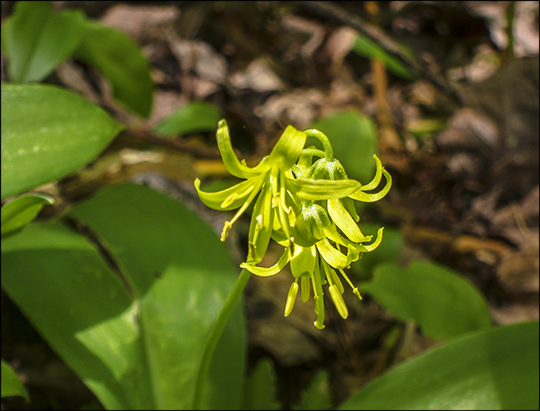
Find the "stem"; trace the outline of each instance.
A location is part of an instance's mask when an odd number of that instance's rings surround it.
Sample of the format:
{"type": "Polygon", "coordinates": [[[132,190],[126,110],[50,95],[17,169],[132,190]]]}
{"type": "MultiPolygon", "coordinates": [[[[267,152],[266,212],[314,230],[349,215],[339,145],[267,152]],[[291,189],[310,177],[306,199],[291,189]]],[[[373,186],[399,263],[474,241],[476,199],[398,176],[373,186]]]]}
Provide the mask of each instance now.
{"type": "Polygon", "coordinates": [[[196,381],[193,404],[193,409],[197,410],[201,409],[201,404],[203,388],[207,374],[215,348],[219,340],[231,313],[242,293],[251,275],[248,270],[243,269],[237,279],[226,300],[213,327],[205,345],[201,362],[197,376],[196,381]]]}
{"type": "Polygon", "coordinates": [[[325,134],[318,130],[314,129],[309,129],[304,131],[305,134],[310,137],[314,137],[318,139],[322,143],[325,154],[326,157],[328,161],[333,161],[334,158],[333,149],[328,138],[325,134]]]}

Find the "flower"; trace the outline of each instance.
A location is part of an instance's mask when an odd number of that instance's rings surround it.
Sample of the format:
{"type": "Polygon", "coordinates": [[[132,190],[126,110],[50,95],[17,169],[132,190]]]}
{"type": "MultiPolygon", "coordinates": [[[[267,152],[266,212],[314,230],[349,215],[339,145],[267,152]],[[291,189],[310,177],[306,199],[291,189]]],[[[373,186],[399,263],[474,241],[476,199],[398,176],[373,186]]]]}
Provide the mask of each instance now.
{"type": "Polygon", "coordinates": [[[362,185],[352,180],[344,180],[339,182],[319,181],[293,177],[291,170],[302,152],[306,138],[306,134],[288,126],[270,154],[264,158],[256,167],[249,168],[244,161],[238,161],[231,144],[228,125],[224,119],[218,123],[217,138],[218,146],[225,166],[232,175],[246,180],[227,189],[213,193],[200,191],[200,179],[195,179],[195,186],[201,199],[208,207],[219,210],[239,209],[231,220],[225,223],[220,240],[225,240],[231,227],[253,201],[258,194],[260,194],[254,206],[250,228],[248,257],[246,262],[255,264],[261,261],[266,251],[273,230],[274,220],[282,227],[288,238],[290,237],[288,228],[295,225],[295,213],[290,204],[291,196],[308,199],[336,198],[354,193],[362,185]]]}
{"type": "Polygon", "coordinates": [[[249,168],[244,161],[239,162],[233,151],[226,122],[220,120],[217,133],[218,146],[227,169],[232,175],[246,180],[220,192],[208,193],[200,190],[200,181],[196,178],[195,186],[202,201],[209,207],[220,210],[239,209],[232,219],[225,223],[221,237],[224,242],[232,225],[255,199],[259,195],[254,207],[250,226],[248,255],[241,267],[259,276],[271,276],[277,274],[289,263],[294,280],[289,291],[285,306],[285,317],[291,313],[299,288],[304,302],[310,298],[312,286],[317,317],[314,323],[318,329],[324,328],[323,285],[327,285],[328,291],[340,315],[347,319],[348,310],[342,296],[344,288],[336,269],[361,300],[361,295],[344,271],[365,252],[373,251],[382,241],[383,228],[379,229],[375,240],[363,234],[357,224],[359,219],[353,201],[374,202],[385,196],[391,186],[391,177],[383,168],[379,159],[374,155],[377,167],[374,179],[365,186],[354,180],[349,179],[342,165],[333,155],[333,150],[327,137],[319,130],[308,130],[301,132],[289,125],[270,154],[255,167],[249,168]],[[271,238],[285,248],[278,261],[271,267],[258,267],[265,254],[271,238]],[[323,151],[313,147],[304,148],[307,136],[314,136],[323,143],[323,151]],[[383,174],[386,179],[386,186],[377,193],[366,193],[379,185],[383,174]]]}
{"type": "MultiPolygon", "coordinates": [[[[352,288],[354,293],[361,299],[358,289],[353,285],[343,269],[348,268],[351,263],[358,260],[363,252],[369,252],[375,249],[381,242],[383,229],[379,229],[376,240],[372,244],[366,245],[355,243],[340,234],[322,206],[308,200],[304,201],[300,212],[297,218],[295,227],[291,229],[293,237],[292,241],[287,242],[282,231],[278,230],[273,233],[274,240],[285,247],[282,255],[276,264],[267,268],[246,262],[241,264],[242,267],[259,276],[270,276],[279,273],[289,262],[294,281],[290,289],[285,307],[285,316],[289,315],[292,310],[298,289],[298,281],[301,280],[302,294],[302,299],[305,303],[309,298],[311,285],[313,286],[315,306],[317,318],[314,324],[320,329],[324,328],[324,310],[322,285],[329,283],[328,288],[332,299],[341,316],[346,319],[349,313],[342,297],[344,288],[335,270],[338,270],[352,288]]],[[[365,236],[363,242],[371,241],[372,236],[365,236]]]]}

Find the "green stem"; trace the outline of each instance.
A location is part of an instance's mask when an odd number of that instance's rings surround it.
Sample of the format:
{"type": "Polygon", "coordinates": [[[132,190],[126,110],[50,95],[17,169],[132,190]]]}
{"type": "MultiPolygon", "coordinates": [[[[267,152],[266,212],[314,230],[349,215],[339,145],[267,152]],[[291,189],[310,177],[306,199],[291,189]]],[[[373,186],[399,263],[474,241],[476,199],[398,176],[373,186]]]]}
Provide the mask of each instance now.
{"type": "Polygon", "coordinates": [[[214,351],[232,311],[240,297],[251,275],[248,270],[243,269],[238,277],[223,306],[207,340],[205,345],[201,362],[197,376],[194,395],[193,405],[193,409],[197,410],[201,409],[201,403],[204,384],[214,351]]]}
{"type": "Polygon", "coordinates": [[[314,129],[309,129],[304,131],[305,134],[309,137],[314,137],[318,139],[322,143],[325,154],[326,157],[328,161],[333,161],[334,158],[333,149],[328,138],[325,134],[318,130],[314,129]]]}

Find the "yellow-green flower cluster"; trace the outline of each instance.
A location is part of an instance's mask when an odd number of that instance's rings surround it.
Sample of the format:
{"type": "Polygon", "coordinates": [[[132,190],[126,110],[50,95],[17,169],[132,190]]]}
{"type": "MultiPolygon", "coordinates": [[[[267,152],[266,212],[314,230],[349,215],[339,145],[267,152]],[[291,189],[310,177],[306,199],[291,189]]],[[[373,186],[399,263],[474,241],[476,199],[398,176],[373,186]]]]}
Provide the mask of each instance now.
{"type": "Polygon", "coordinates": [[[363,253],[374,250],[382,240],[383,228],[379,229],[375,240],[363,234],[357,224],[359,219],[353,201],[374,202],[384,197],[391,187],[391,177],[383,168],[379,159],[374,155],[377,167],[375,178],[366,186],[349,179],[341,163],[335,158],[328,138],[319,130],[308,130],[302,132],[288,126],[270,154],[255,167],[251,168],[238,160],[232,148],[227,122],[220,120],[217,133],[218,147],[227,170],[233,175],[246,180],[221,192],[209,193],[200,190],[200,180],[195,180],[195,186],[201,199],[207,206],[219,210],[239,209],[231,220],[225,223],[221,237],[224,241],[232,225],[256,198],[250,224],[248,257],[240,266],[259,276],[269,276],[277,274],[289,263],[294,278],[285,305],[285,316],[290,315],[300,286],[303,302],[308,301],[313,287],[316,317],[315,326],[320,329],[324,328],[323,285],[327,285],[328,291],[340,315],[345,319],[349,314],[342,296],[344,288],[336,269],[361,300],[360,294],[343,270],[353,262],[359,259],[363,253]],[[271,238],[284,247],[283,253],[275,265],[267,268],[258,265],[263,259],[271,238]],[[304,148],[307,136],[317,137],[322,143],[324,151],[312,147],[304,148]],[[373,194],[366,193],[379,185],[383,174],[387,182],[382,190],[373,194]]]}

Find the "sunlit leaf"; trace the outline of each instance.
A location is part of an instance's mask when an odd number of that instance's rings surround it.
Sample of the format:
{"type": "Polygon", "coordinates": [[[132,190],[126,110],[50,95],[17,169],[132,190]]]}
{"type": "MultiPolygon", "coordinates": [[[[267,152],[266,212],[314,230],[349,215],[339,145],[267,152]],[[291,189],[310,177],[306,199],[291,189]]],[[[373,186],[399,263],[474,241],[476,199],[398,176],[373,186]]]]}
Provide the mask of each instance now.
{"type": "Polygon", "coordinates": [[[1,109],[2,113],[1,132],[1,199],[24,192],[40,185],[65,176],[83,166],[96,157],[112,140],[123,127],[97,106],[76,94],[53,86],[33,84],[21,85],[1,84],[1,109]]]}
{"type": "Polygon", "coordinates": [[[14,14],[2,25],[2,44],[3,50],[9,62],[8,66],[8,73],[11,80],[18,83],[41,81],[46,77],[66,58],[77,48],[83,36],[84,30],[84,15],[81,11],[67,10],[57,14],[52,11],[51,3],[47,1],[20,1],[15,4],[14,14]]]}
{"type": "Polygon", "coordinates": [[[1,235],[4,236],[15,232],[21,229],[35,219],[42,208],[46,205],[50,205],[54,204],[54,199],[48,195],[39,193],[30,193],[14,199],[3,205],[1,209],[1,235]]]}
{"type": "Polygon", "coordinates": [[[192,102],[175,111],[155,127],[153,131],[156,135],[163,136],[178,136],[198,132],[205,132],[209,131],[214,132],[217,128],[219,120],[223,117],[220,109],[214,105],[204,102],[192,102]]]}
{"type": "Polygon", "coordinates": [[[24,398],[28,401],[29,399],[27,392],[24,386],[19,378],[13,369],[3,360],[1,360],[1,398],[12,396],[20,396],[24,398]]]}
{"type": "Polygon", "coordinates": [[[92,22],[86,22],[84,26],[84,37],[79,47],[75,52],[75,58],[94,66],[105,76],[112,86],[114,97],[129,109],[143,117],[148,117],[152,109],[153,99],[153,84],[150,74],[150,67],[148,62],[141,52],[138,45],[127,35],[115,29],[92,22]]]}
{"type": "MultiPolygon", "coordinates": [[[[211,228],[180,204],[162,194],[142,186],[126,185],[108,189],[95,197],[73,208],[69,215],[88,226],[115,260],[125,281],[110,269],[95,246],[84,237],[58,223],[36,223],[2,241],[2,287],[54,349],[93,391],[107,409],[189,409],[192,405],[195,380],[206,338],[235,279],[237,272],[225,247],[211,228]]],[[[209,409],[236,409],[240,406],[244,352],[244,334],[241,308],[239,304],[229,321],[216,350],[207,381],[202,407],[209,409]]]]}
{"type": "Polygon", "coordinates": [[[538,410],[539,406],[539,325],[537,321],[487,329],[468,334],[406,361],[373,381],[339,407],[340,410],[405,410],[418,409],[449,410],[480,410],[485,409],[518,410],[538,410]]]}
{"type": "Polygon", "coordinates": [[[491,319],[489,307],[483,295],[465,278],[445,267],[429,262],[412,262],[405,270],[394,263],[379,264],[375,269],[373,280],[358,287],[361,291],[369,294],[378,302],[395,316],[406,321],[413,321],[419,325],[423,333],[427,336],[443,339],[453,337],[471,331],[491,326],[491,319]]]}

